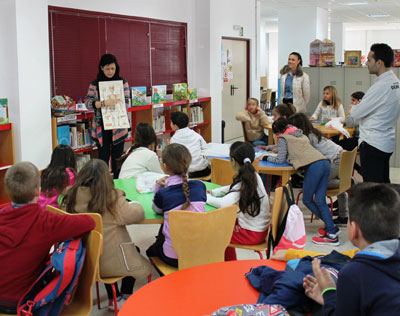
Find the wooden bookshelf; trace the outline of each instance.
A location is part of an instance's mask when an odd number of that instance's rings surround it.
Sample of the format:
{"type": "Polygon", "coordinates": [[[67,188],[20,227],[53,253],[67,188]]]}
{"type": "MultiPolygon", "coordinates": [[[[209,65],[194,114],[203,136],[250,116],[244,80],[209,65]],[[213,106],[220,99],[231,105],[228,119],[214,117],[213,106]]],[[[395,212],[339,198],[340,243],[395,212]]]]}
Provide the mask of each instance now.
{"type": "Polygon", "coordinates": [[[13,127],[11,123],[7,124],[0,125],[0,208],[5,205],[11,202],[6,192],[4,182],[5,174],[10,167],[15,163],[14,148],[13,127]]]}

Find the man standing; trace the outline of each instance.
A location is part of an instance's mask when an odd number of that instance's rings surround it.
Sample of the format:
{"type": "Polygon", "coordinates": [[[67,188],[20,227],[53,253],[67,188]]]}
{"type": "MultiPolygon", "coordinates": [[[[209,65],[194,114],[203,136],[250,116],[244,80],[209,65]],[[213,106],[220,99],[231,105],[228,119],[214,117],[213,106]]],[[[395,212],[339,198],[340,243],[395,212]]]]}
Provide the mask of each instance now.
{"type": "Polygon", "coordinates": [[[395,148],[395,128],[400,112],[400,84],[399,80],[390,69],[394,58],[393,51],[387,44],[373,44],[370,49],[366,63],[370,74],[374,74],[378,77],[373,84],[368,90],[362,100],[357,106],[353,107],[345,122],[354,123],[359,123],[360,132],[359,143],[359,148],[361,164],[361,169],[364,182],[390,183],[389,172],[389,160],[395,148]]]}

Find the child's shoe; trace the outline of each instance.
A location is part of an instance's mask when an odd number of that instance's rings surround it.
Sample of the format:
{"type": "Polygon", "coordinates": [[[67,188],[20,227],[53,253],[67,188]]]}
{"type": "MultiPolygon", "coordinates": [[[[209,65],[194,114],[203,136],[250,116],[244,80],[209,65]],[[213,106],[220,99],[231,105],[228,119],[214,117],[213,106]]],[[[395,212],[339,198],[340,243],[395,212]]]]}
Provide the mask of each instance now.
{"type": "MultiPolygon", "coordinates": [[[[326,234],[325,228],[319,228],[318,231],[319,236],[324,237],[326,234]]],[[[339,227],[337,226],[335,226],[335,234],[338,235],[342,232],[341,231],[339,227]]]]}
{"type": "Polygon", "coordinates": [[[326,234],[325,236],[316,236],[312,238],[312,242],[316,244],[324,245],[339,246],[339,240],[337,234],[333,234],[327,233],[326,234]]]}
{"type": "Polygon", "coordinates": [[[347,225],[348,219],[348,217],[342,217],[338,216],[335,220],[334,218],[334,223],[335,225],[339,225],[343,226],[347,225]]]}
{"type": "MultiPolygon", "coordinates": [[[[124,298],[120,297],[117,298],[118,302],[117,300],[117,305],[118,311],[120,310],[122,306],[126,301],[124,298]]],[[[109,312],[113,312],[113,313],[115,312],[114,303],[113,299],[110,299],[109,302],[108,306],[108,310],[109,312]]]]}

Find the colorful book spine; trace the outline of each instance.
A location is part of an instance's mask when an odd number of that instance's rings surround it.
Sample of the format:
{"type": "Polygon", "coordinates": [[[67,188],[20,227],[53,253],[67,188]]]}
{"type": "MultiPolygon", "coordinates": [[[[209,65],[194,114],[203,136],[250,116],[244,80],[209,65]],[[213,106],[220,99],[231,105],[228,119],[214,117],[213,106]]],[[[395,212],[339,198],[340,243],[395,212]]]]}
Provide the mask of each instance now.
{"type": "Polygon", "coordinates": [[[2,124],[6,124],[9,122],[8,117],[8,100],[7,98],[3,98],[1,99],[0,100],[0,125],[2,124]]]}
{"type": "Polygon", "coordinates": [[[142,106],[147,104],[146,96],[147,94],[147,90],[146,86],[141,86],[137,87],[131,87],[131,92],[132,106],[142,106]]]}
{"type": "Polygon", "coordinates": [[[188,88],[187,83],[176,83],[178,84],[173,84],[173,101],[177,101],[186,100],[188,99],[188,88]]]}
{"type": "Polygon", "coordinates": [[[165,85],[155,85],[157,86],[152,86],[152,104],[157,104],[164,103],[166,102],[167,94],[167,86],[165,85]]]}

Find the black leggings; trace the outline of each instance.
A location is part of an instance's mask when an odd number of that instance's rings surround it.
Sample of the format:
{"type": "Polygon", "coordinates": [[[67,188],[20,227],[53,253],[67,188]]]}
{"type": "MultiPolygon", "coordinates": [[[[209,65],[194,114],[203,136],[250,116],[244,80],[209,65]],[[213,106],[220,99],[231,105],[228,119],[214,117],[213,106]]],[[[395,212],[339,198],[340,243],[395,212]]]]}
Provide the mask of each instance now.
{"type": "Polygon", "coordinates": [[[124,147],[124,139],[117,144],[113,144],[112,139],[112,130],[103,130],[102,134],[103,140],[103,146],[98,145],[98,149],[99,159],[100,159],[106,162],[107,166],[109,165],[110,157],[111,155],[111,167],[113,174],[114,179],[118,179],[119,171],[120,171],[117,165],[117,159],[120,158],[123,153],[124,147]]]}
{"type": "MultiPolygon", "coordinates": [[[[122,280],[121,287],[121,291],[119,291],[118,287],[118,283],[115,283],[116,292],[117,296],[118,297],[124,294],[130,295],[133,293],[133,289],[135,282],[135,278],[128,276],[129,277],[124,277],[122,280]]],[[[109,284],[105,284],[106,292],[107,290],[107,295],[109,300],[113,299],[112,286],[109,284]]]]}
{"type": "MultiPolygon", "coordinates": [[[[162,232],[163,226],[162,224],[161,226],[158,235],[156,236],[156,240],[154,244],[149,247],[146,251],[146,255],[150,258],[151,257],[158,257],[164,262],[169,265],[174,267],[178,267],[178,260],[173,258],[170,258],[165,255],[163,251],[163,244],[165,240],[165,237],[162,232]]],[[[158,271],[161,276],[163,274],[159,272],[161,271],[158,271]]]]}

